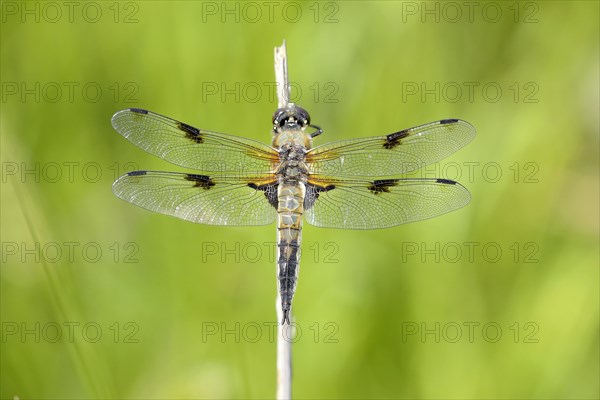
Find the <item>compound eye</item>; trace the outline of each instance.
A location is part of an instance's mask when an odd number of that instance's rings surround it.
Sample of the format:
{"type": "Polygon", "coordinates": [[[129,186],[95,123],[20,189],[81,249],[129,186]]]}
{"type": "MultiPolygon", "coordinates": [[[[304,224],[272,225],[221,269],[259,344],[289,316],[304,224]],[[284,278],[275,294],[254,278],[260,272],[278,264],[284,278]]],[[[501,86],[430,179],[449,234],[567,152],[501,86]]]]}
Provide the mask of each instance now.
{"type": "Polygon", "coordinates": [[[310,117],[307,111],[303,109],[299,109],[299,119],[302,126],[305,127],[309,125],[310,123],[310,117]]]}
{"type": "Polygon", "coordinates": [[[285,112],[284,110],[280,109],[278,109],[274,114],[272,119],[273,125],[277,125],[280,126],[284,116],[285,112]]]}
{"type": "Polygon", "coordinates": [[[272,121],[273,125],[278,125],[279,121],[278,120],[278,116],[276,115],[274,115],[272,121]]]}

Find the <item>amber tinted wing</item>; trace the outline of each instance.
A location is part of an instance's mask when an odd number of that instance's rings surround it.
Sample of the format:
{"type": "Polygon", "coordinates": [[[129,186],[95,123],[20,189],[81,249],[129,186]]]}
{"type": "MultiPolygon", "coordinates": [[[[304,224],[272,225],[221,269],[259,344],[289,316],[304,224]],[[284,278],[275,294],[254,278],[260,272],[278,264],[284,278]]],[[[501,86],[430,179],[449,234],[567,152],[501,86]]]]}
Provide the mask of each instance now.
{"type": "Polygon", "coordinates": [[[277,186],[273,175],[246,177],[213,176],[169,172],[149,171],[133,171],[121,177],[113,183],[113,193],[120,198],[145,209],[177,217],[192,222],[213,225],[243,226],[252,225],[266,225],[274,222],[276,216],[277,194],[277,186]]]}
{"type": "Polygon", "coordinates": [[[346,229],[373,229],[393,227],[402,224],[431,218],[464,207],[470,200],[470,195],[467,189],[456,182],[443,179],[407,179],[363,180],[333,179],[312,179],[308,182],[305,201],[305,215],[307,223],[320,227],[346,229]]]}
{"type": "Polygon", "coordinates": [[[235,136],[202,130],[164,116],[142,109],[133,108],[117,112],[112,118],[112,124],[115,130],[133,143],[150,153],[178,165],[198,170],[207,174],[218,173],[231,174],[264,173],[270,172],[272,162],[276,162],[278,158],[277,152],[270,147],[259,142],[235,136]]]}
{"type": "Polygon", "coordinates": [[[317,175],[348,177],[390,177],[409,172],[438,161],[450,155],[471,141],[475,135],[475,128],[466,121],[455,119],[447,119],[430,123],[383,136],[344,140],[328,143],[314,148],[308,151],[306,159],[310,174],[317,175]]]}

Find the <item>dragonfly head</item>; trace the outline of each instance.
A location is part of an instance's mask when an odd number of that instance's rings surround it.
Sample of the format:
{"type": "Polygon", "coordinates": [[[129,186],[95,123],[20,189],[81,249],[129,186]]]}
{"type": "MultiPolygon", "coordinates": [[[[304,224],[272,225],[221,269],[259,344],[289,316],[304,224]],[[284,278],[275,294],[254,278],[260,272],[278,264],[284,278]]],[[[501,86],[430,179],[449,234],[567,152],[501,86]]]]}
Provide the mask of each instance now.
{"type": "Polygon", "coordinates": [[[310,125],[310,117],[307,111],[300,107],[292,103],[291,103],[286,107],[277,109],[273,116],[273,129],[274,133],[278,133],[284,129],[303,129],[310,125]]]}

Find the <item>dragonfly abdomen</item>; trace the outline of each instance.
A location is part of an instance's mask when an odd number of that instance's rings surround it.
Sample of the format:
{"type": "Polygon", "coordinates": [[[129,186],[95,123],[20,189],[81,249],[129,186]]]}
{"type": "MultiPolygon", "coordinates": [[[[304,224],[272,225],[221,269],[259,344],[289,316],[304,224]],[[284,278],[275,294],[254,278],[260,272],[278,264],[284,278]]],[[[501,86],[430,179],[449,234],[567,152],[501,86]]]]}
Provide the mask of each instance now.
{"type": "Polygon", "coordinates": [[[279,290],[282,304],[283,315],[284,314],[282,323],[289,322],[289,314],[296,286],[299,270],[302,221],[302,217],[304,204],[305,186],[303,182],[296,182],[294,183],[283,183],[278,186],[277,233],[277,273],[279,290]]]}

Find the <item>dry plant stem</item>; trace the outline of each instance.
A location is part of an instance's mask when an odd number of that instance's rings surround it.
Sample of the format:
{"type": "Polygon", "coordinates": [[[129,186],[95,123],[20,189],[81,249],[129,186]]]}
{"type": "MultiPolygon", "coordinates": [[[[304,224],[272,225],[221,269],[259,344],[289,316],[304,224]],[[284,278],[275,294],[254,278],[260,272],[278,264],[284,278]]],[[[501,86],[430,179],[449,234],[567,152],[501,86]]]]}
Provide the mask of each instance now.
{"type": "MultiPolygon", "coordinates": [[[[279,290],[277,292],[276,306],[278,323],[277,350],[277,389],[276,398],[282,400],[287,399],[291,399],[292,364],[291,344],[292,326],[283,323],[283,311],[281,307],[281,300],[279,290]]],[[[287,70],[287,62],[286,45],[284,40],[283,44],[279,47],[275,47],[274,56],[274,62],[278,103],[278,108],[286,107],[289,101],[289,84],[287,70]]],[[[291,309],[288,317],[292,320],[291,309]]]]}
{"type": "Polygon", "coordinates": [[[276,47],[274,52],[276,85],[278,102],[278,107],[281,108],[287,106],[290,97],[289,92],[289,85],[287,65],[287,60],[286,45],[285,40],[280,47],[276,47]]]}

